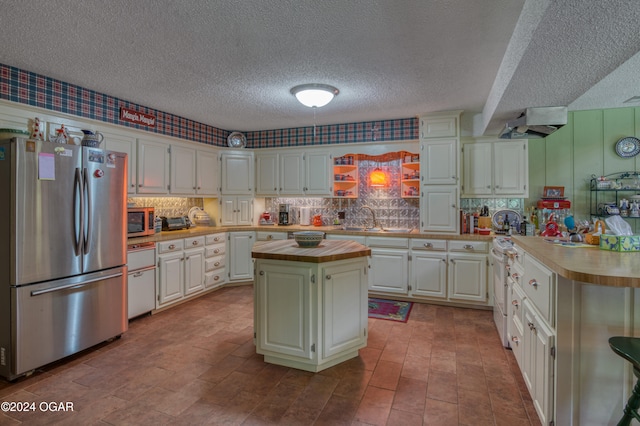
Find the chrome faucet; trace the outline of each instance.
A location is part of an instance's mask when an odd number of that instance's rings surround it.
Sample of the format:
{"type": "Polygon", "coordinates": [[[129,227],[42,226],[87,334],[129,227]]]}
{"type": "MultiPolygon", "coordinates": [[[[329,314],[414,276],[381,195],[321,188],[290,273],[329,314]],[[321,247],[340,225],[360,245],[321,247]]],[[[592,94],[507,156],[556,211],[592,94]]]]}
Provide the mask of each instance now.
{"type": "Polygon", "coordinates": [[[365,209],[369,210],[371,213],[373,221],[373,227],[376,228],[376,227],[380,229],[380,230],[384,230],[382,226],[378,221],[376,217],[375,212],[371,207],[367,205],[363,205],[362,208],[365,209]]]}

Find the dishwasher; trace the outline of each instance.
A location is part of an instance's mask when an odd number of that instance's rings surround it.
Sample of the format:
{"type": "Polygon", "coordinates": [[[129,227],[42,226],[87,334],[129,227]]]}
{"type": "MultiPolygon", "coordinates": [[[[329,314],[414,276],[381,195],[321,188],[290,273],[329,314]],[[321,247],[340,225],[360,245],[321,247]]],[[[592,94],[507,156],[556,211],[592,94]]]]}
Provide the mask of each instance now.
{"type": "Polygon", "coordinates": [[[127,254],[128,276],[128,320],[150,312],[155,308],[155,279],[156,269],[155,258],[156,248],[154,242],[129,244],[127,254]]]}

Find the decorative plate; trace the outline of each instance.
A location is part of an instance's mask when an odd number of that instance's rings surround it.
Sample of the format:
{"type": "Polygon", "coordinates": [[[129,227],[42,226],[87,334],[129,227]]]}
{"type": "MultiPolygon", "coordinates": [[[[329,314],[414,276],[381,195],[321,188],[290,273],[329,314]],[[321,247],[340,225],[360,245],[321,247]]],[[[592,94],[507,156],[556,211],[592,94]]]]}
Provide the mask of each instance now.
{"type": "Polygon", "coordinates": [[[615,148],[617,155],[624,158],[633,157],[640,153],[640,139],[633,137],[624,137],[617,142],[615,148]]]}
{"type": "Polygon", "coordinates": [[[232,148],[244,148],[246,145],[246,141],[247,143],[246,136],[242,133],[238,132],[234,132],[229,135],[227,140],[228,142],[228,146],[232,148]]]}

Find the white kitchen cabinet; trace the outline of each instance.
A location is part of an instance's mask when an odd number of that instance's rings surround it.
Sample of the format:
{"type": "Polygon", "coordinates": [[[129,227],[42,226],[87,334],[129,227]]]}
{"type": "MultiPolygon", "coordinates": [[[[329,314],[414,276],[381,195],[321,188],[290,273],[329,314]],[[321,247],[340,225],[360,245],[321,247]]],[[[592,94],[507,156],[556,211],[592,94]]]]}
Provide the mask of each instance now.
{"type": "Polygon", "coordinates": [[[137,175],[137,194],[165,194],[168,192],[169,178],[169,146],[171,145],[162,142],[139,139],[137,147],[138,148],[137,157],[138,162],[137,175]]]}
{"type": "Polygon", "coordinates": [[[279,176],[280,180],[279,191],[279,195],[304,195],[306,182],[304,174],[305,166],[304,154],[295,152],[291,153],[279,153],[280,161],[279,176]]]}
{"type": "Polygon", "coordinates": [[[105,143],[105,149],[112,151],[122,152],[126,153],[128,158],[127,177],[127,192],[130,194],[135,194],[136,190],[136,179],[137,161],[136,138],[131,136],[122,135],[109,132],[103,132],[105,143]]]}
{"type": "Polygon", "coordinates": [[[256,352],[264,355],[265,362],[317,372],[359,355],[357,350],[366,346],[368,321],[367,316],[367,301],[366,258],[360,257],[333,262],[319,263],[295,262],[256,258],[256,282],[254,288],[255,312],[256,352]]]}
{"type": "Polygon", "coordinates": [[[252,225],[253,205],[253,197],[247,196],[224,196],[219,200],[221,208],[220,210],[221,214],[219,222],[221,226],[248,225],[252,225]]]}
{"type": "Polygon", "coordinates": [[[228,247],[227,251],[228,255],[228,275],[229,281],[249,281],[253,280],[253,264],[251,256],[251,252],[255,239],[255,233],[252,231],[243,231],[239,232],[228,232],[228,247]]]}
{"type": "Polygon", "coordinates": [[[529,300],[525,299],[523,303],[524,317],[524,327],[523,364],[522,373],[534,405],[542,425],[549,424],[553,418],[554,382],[553,374],[554,370],[554,355],[555,333],[536,312],[529,300]]]}
{"type": "Polygon", "coordinates": [[[158,293],[157,308],[163,307],[200,292],[204,290],[204,282],[205,236],[200,236],[183,239],[158,242],[158,293]]]}
{"type": "Polygon", "coordinates": [[[332,171],[331,156],[329,152],[324,150],[318,151],[267,152],[256,154],[256,194],[266,196],[301,196],[305,195],[324,196],[332,196],[332,171]]]}
{"type": "Polygon", "coordinates": [[[227,241],[226,237],[226,233],[216,233],[216,234],[205,235],[205,274],[204,282],[205,288],[209,289],[218,287],[226,282],[226,245],[227,241]]]}
{"type": "Polygon", "coordinates": [[[412,251],[411,258],[411,273],[410,296],[415,297],[427,297],[441,299],[446,299],[447,295],[447,254],[439,252],[419,251],[412,251]]]}
{"type": "Polygon", "coordinates": [[[429,140],[421,142],[421,179],[423,185],[447,185],[458,184],[459,178],[459,161],[458,156],[459,140],[455,138],[447,139],[429,140]]]}
{"type": "Polygon", "coordinates": [[[256,154],[255,162],[256,190],[256,195],[263,196],[278,196],[280,184],[279,175],[280,166],[279,161],[279,156],[277,153],[270,152],[266,153],[260,153],[256,154]]]}
{"type": "Polygon", "coordinates": [[[316,196],[331,196],[333,187],[331,183],[333,178],[332,167],[332,156],[329,151],[322,150],[318,151],[307,151],[304,156],[305,164],[304,173],[305,179],[304,194],[316,196]]]}
{"type": "Polygon", "coordinates": [[[488,300],[487,287],[487,273],[488,259],[486,255],[475,254],[449,253],[448,297],[452,300],[459,300],[481,302],[485,302],[488,300]]]}
{"type": "Polygon", "coordinates": [[[524,198],[528,198],[528,142],[524,140],[513,140],[507,142],[503,141],[474,143],[468,143],[463,146],[463,170],[462,195],[468,197],[475,197],[506,196],[524,198]]]}
{"type": "Polygon", "coordinates": [[[174,194],[193,195],[196,191],[196,150],[191,148],[181,147],[183,146],[172,145],[170,148],[170,182],[169,193],[174,194]]]}
{"type": "Polygon", "coordinates": [[[461,190],[463,196],[468,196],[472,195],[481,196],[489,196],[493,195],[493,183],[492,179],[493,173],[493,148],[491,143],[472,143],[463,145],[463,178],[461,190]]]}
{"type": "Polygon", "coordinates": [[[219,195],[219,179],[220,166],[218,152],[207,150],[196,150],[196,194],[198,195],[215,197],[219,195]]]}
{"type": "Polygon", "coordinates": [[[457,122],[459,118],[455,115],[447,115],[442,116],[438,115],[427,116],[421,117],[420,124],[420,138],[431,138],[454,137],[458,135],[458,124],[457,122]]]}
{"type": "Polygon", "coordinates": [[[224,195],[253,195],[254,182],[253,175],[254,167],[252,154],[245,152],[223,152],[221,155],[221,193],[224,195]]]}
{"type": "Polygon", "coordinates": [[[408,238],[380,237],[375,237],[371,236],[367,238],[367,245],[371,248],[369,282],[369,290],[373,292],[379,292],[401,294],[406,295],[408,291],[409,253],[408,238]]]}
{"type": "Polygon", "coordinates": [[[204,258],[205,250],[203,246],[199,248],[184,250],[185,271],[184,292],[185,296],[204,290],[204,266],[205,256],[204,258]]]}
{"type": "Polygon", "coordinates": [[[285,264],[278,262],[259,260],[257,267],[256,297],[257,323],[255,327],[257,341],[256,348],[258,353],[275,353],[297,358],[303,360],[311,360],[313,355],[312,349],[313,327],[311,315],[312,291],[311,285],[312,269],[310,264],[291,263],[285,264]]]}
{"type": "Polygon", "coordinates": [[[421,232],[452,233],[459,233],[459,214],[458,187],[445,185],[430,185],[422,187],[421,194],[421,201],[420,205],[421,211],[421,232]]]}
{"type": "Polygon", "coordinates": [[[179,300],[183,298],[184,294],[184,265],[183,244],[182,240],[165,241],[157,246],[160,254],[158,256],[158,299],[156,307],[160,307],[179,300]]]}

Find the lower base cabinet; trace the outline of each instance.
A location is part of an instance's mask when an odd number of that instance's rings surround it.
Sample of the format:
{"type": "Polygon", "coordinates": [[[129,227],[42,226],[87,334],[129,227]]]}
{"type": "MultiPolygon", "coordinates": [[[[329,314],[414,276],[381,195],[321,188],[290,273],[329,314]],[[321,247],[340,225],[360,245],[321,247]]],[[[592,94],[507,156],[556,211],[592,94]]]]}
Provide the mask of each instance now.
{"type": "Polygon", "coordinates": [[[237,232],[228,232],[228,239],[227,255],[228,263],[228,281],[250,281],[254,279],[253,268],[253,264],[251,256],[251,252],[255,239],[255,232],[251,231],[241,231],[237,232]]]}
{"type": "Polygon", "coordinates": [[[367,288],[367,257],[322,263],[293,262],[280,260],[256,259],[256,279],[254,287],[254,325],[257,353],[263,354],[266,362],[314,372],[320,371],[357,356],[359,349],[366,346],[368,309],[367,288]]]}

